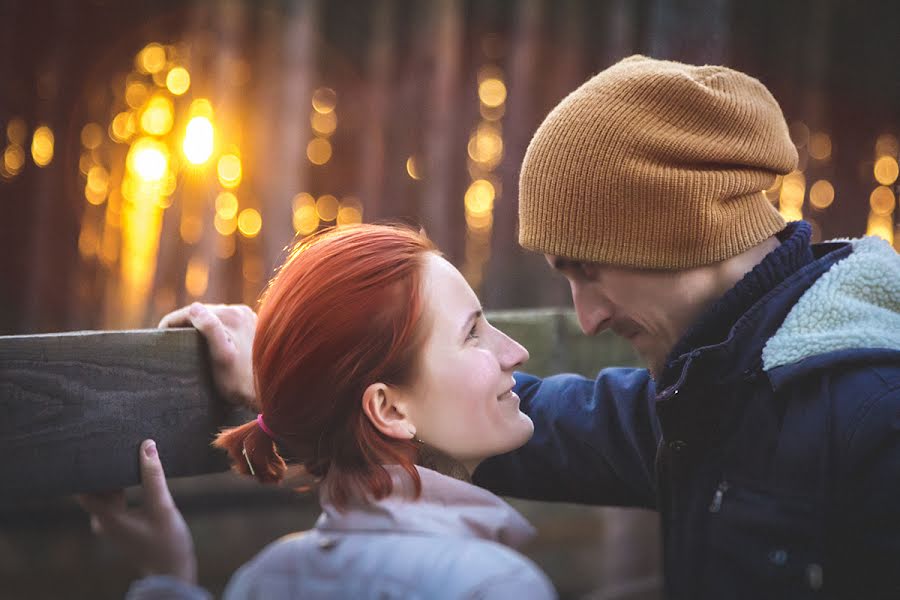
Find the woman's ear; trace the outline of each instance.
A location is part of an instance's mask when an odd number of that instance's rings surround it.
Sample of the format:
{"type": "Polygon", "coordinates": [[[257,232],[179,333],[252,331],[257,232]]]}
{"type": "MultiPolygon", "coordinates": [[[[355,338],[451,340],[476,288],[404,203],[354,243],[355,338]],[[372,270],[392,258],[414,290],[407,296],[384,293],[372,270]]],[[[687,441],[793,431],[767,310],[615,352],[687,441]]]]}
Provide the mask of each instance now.
{"type": "Polygon", "coordinates": [[[363,394],[362,401],[362,409],[375,428],[387,436],[398,439],[411,439],[415,437],[416,429],[410,420],[406,410],[404,399],[397,389],[381,383],[375,383],[367,387],[363,394]]]}

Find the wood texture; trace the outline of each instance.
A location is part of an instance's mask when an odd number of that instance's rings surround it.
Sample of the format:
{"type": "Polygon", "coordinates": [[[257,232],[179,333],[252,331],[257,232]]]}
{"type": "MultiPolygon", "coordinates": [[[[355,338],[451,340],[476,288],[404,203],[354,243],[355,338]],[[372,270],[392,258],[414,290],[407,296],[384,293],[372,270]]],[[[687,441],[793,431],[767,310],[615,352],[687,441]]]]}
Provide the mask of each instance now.
{"type": "Polygon", "coordinates": [[[249,412],[232,410],[216,397],[210,377],[205,341],[194,328],[103,332],[77,332],[57,334],[0,337],[0,502],[16,502],[63,494],[114,489],[139,484],[138,451],[142,439],[155,439],[168,477],[179,477],[227,470],[224,454],[208,445],[220,426],[243,422],[252,417],[249,412]]]}

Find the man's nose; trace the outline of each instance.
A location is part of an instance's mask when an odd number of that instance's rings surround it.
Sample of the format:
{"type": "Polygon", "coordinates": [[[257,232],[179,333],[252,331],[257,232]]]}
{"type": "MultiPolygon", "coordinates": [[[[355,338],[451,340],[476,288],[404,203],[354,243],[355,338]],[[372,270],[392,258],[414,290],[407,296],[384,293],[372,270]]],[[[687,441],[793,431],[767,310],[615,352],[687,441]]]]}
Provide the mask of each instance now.
{"type": "Polygon", "coordinates": [[[596,335],[609,327],[612,314],[608,301],[595,291],[585,289],[583,285],[573,282],[571,289],[576,313],[581,330],[586,335],[596,335]]]}

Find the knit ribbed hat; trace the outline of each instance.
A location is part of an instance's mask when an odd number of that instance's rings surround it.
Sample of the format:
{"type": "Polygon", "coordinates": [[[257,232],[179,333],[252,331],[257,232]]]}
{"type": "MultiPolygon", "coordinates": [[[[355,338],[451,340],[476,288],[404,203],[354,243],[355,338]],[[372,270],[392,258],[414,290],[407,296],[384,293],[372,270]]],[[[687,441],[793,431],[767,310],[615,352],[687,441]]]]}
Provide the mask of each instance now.
{"type": "Polygon", "coordinates": [[[527,150],[521,170],[519,197],[519,242],[524,248],[577,260],[643,268],[682,269],[713,263],[740,254],[783,229],[786,223],[762,191],[770,187],[778,174],[787,174],[795,168],[798,158],[779,105],[762,83],[749,76],[722,66],[695,66],[632,55],[596,75],[564,99],[540,125],[527,150]]]}

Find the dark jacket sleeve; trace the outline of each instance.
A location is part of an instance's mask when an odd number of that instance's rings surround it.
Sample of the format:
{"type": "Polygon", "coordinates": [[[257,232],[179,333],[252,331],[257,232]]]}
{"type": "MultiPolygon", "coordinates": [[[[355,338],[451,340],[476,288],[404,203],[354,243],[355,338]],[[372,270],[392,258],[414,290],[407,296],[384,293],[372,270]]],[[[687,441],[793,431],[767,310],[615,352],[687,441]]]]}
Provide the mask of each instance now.
{"type": "Polygon", "coordinates": [[[656,508],[655,458],[661,433],[655,411],[655,387],[647,369],[609,368],[601,371],[595,380],[569,374],[542,378],[516,372],[516,392],[521,399],[521,409],[534,421],[534,436],[525,446],[510,453],[488,459],[474,473],[474,482],[498,494],[536,500],[656,508]]]}

